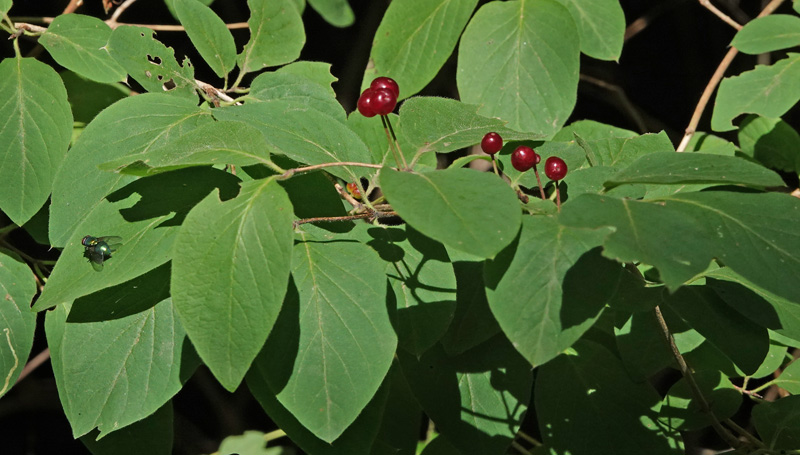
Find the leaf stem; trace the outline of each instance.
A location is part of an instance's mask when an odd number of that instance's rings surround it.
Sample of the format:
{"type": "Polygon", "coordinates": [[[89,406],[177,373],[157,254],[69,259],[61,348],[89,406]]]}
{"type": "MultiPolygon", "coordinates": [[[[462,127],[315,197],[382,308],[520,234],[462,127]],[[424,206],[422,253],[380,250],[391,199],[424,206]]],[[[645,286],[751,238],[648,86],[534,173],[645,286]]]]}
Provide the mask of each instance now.
{"type": "Polygon", "coordinates": [[[333,162],[331,163],[325,163],[290,169],[282,173],[278,178],[278,180],[285,180],[297,174],[330,167],[345,166],[353,166],[380,169],[384,166],[376,164],[355,162],[333,162]]]}
{"type": "Polygon", "coordinates": [[[404,169],[408,170],[410,169],[403,154],[398,141],[394,130],[391,124],[391,122],[388,116],[386,116],[385,119],[392,138],[394,144],[402,161],[404,169]]]}
{"type": "MultiPolygon", "coordinates": [[[[713,93],[723,77],[725,72],[732,62],[735,57],[738,53],[738,49],[731,47],[722,60],[713,74],[702,94],[694,111],[680,143],[676,150],[678,152],[684,152],[688,146],[688,144],[695,133],[701,117],[713,93]]],[[[770,14],[785,0],[772,0],[758,15],[759,18],[770,14]]]]}
{"type": "Polygon", "coordinates": [[[391,211],[382,212],[371,210],[367,212],[353,215],[330,217],[316,217],[300,219],[293,222],[294,228],[300,225],[310,223],[327,222],[350,221],[363,219],[370,220],[389,217],[398,216],[397,212],[391,211]]]}

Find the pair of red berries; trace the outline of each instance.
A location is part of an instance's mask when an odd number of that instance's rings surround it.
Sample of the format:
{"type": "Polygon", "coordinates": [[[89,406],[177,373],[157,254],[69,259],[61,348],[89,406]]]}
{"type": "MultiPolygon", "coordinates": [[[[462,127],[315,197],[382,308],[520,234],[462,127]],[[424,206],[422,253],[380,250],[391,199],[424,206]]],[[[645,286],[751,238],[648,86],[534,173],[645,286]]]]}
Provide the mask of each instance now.
{"type": "MultiPolygon", "coordinates": [[[[514,168],[520,172],[524,172],[534,167],[541,162],[541,156],[530,147],[522,145],[518,147],[512,152],[511,159],[511,163],[514,168]]],[[[553,156],[547,159],[545,165],[545,173],[549,179],[558,181],[563,179],[567,173],[567,165],[561,158],[553,156]]],[[[481,142],[481,147],[484,152],[488,154],[493,155],[502,149],[503,141],[500,135],[495,132],[489,132],[483,138],[481,142]]]]}
{"type": "Polygon", "coordinates": [[[372,117],[376,115],[386,116],[393,111],[396,105],[399,94],[399,87],[395,80],[388,77],[378,77],[372,81],[371,85],[361,93],[357,105],[358,110],[364,117],[372,117]]]}

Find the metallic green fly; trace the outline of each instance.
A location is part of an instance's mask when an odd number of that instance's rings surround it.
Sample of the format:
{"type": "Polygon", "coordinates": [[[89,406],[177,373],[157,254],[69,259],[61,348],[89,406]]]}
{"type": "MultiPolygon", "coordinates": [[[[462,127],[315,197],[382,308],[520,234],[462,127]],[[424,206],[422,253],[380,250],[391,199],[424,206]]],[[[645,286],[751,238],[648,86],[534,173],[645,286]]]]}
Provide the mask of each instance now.
{"type": "Polygon", "coordinates": [[[84,255],[92,264],[95,271],[102,271],[104,262],[112,257],[111,253],[116,251],[121,244],[122,238],[115,236],[109,236],[95,237],[87,235],[80,241],[85,248],[84,255]]]}

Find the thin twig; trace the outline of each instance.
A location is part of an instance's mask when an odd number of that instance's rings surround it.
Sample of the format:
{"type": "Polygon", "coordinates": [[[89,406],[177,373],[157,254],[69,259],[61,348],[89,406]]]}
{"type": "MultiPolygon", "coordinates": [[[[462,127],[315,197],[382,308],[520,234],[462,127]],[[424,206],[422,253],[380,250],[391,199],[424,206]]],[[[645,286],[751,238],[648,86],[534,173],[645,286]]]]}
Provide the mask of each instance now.
{"type": "Polygon", "coordinates": [[[593,84],[614,94],[618,99],[622,109],[635,124],[640,133],[645,134],[648,130],[648,129],[640,113],[627,96],[624,91],[620,86],[613,84],[583,73],[580,73],[580,80],[593,84]]]}
{"type": "MultiPolygon", "coordinates": [[[[147,24],[135,23],[119,22],[108,20],[104,22],[110,27],[115,28],[122,26],[132,26],[148,28],[156,31],[179,32],[185,31],[185,29],[182,25],[164,24],[147,24]]],[[[22,23],[40,23],[49,24],[53,22],[56,17],[41,17],[21,16],[10,18],[14,21],[18,21],[22,23]]],[[[235,23],[229,23],[225,26],[230,30],[249,28],[249,24],[246,22],[239,22],[235,23]]]]}
{"type": "MultiPolygon", "coordinates": [[[[681,152],[685,151],[699,124],[700,118],[717,86],[723,77],[725,72],[732,62],[734,58],[738,53],[737,49],[732,47],[725,56],[710,79],[697,105],[689,123],[685,131],[685,134],[676,150],[677,152],[681,152]]],[[[761,12],[757,17],[763,17],[772,13],[785,0],[772,0],[761,12]]]]}
{"type": "Polygon", "coordinates": [[[20,382],[27,376],[46,361],[50,358],[50,352],[49,348],[46,348],[27,363],[17,379],[16,383],[20,382]]]}
{"type": "Polygon", "coordinates": [[[330,167],[343,166],[353,166],[380,169],[384,166],[377,164],[354,162],[333,162],[331,163],[326,163],[290,169],[288,170],[278,177],[279,180],[285,180],[297,174],[330,167]]]}
{"type": "Polygon", "coordinates": [[[108,23],[116,23],[121,14],[137,0],[126,0],[116,9],[107,22],[108,23]]]}
{"type": "Polygon", "coordinates": [[[708,0],[699,0],[700,4],[707,9],[717,16],[725,22],[730,25],[738,31],[742,29],[742,25],[739,24],[727,15],[718,9],[708,0]]]}
{"type": "Polygon", "coordinates": [[[391,211],[383,212],[372,211],[364,213],[344,216],[330,217],[315,217],[296,220],[293,223],[295,227],[307,223],[330,222],[347,221],[351,221],[364,219],[371,220],[389,217],[398,216],[397,212],[391,211]]]}
{"type": "Polygon", "coordinates": [[[689,387],[693,397],[702,412],[709,416],[712,426],[716,431],[731,447],[736,448],[742,447],[742,442],[738,439],[726,428],[721,424],[711,409],[709,404],[698,385],[691,370],[677,347],[671,332],[668,327],[659,306],[655,306],[654,312],[665,339],[674,357],[677,362],[681,373],[689,387]]]}

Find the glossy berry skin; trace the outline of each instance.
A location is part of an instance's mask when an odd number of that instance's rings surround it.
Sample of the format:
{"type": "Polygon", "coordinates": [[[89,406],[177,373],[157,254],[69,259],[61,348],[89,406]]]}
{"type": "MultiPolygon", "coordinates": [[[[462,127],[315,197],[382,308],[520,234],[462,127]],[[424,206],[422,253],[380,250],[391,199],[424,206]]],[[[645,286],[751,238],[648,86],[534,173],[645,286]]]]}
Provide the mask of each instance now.
{"type": "Polygon", "coordinates": [[[525,146],[518,146],[513,152],[511,156],[511,163],[514,168],[520,172],[524,172],[532,168],[536,162],[536,152],[531,147],[525,146]]]}
{"type": "Polygon", "coordinates": [[[494,132],[488,132],[483,138],[481,142],[481,147],[484,152],[488,154],[492,155],[498,152],[502,149],[503,143],[502,137],[498,133],[494,132]]]}
{"type": "Polygon", "coordinates": [[[537,153],[533,152],[535,153],[535,159],[534,166],[539,164],[541,161],[541,156],[537,153]]]}
{"type": "Polygon", "coordinates": [[[566,175],[568,170],[565,162],[560,158],[554,156],[547,158],[545,164],[545,173],[548,178],[555,181],[562,180],[566,175]]]}
{"type": "Polygon", "coordinates": [[[359,112],[365,117],[374,117],[377,113],[373,105],[373,91],[368,88],[361,94],[357,103],[357,107],[359,112]]]}
{"type": "Polygon", "coordinates": [[[388,89],[394,93],[395,98],[399,98],[399,87],[396,81],[391,78],[387,77],[378,77],[373,80],[370,86],[371,89],[375,90],[383,88],[388,89]]]}
{"type": "Polygon", "coordinates": [[[387,115],[393,111],[397,103],[397,97],[394,92],[389,89],[380,88],[378,89],[368,89],[372,91],[372,97],[371,104],[374,111],[379,115],[387,115]]]}

